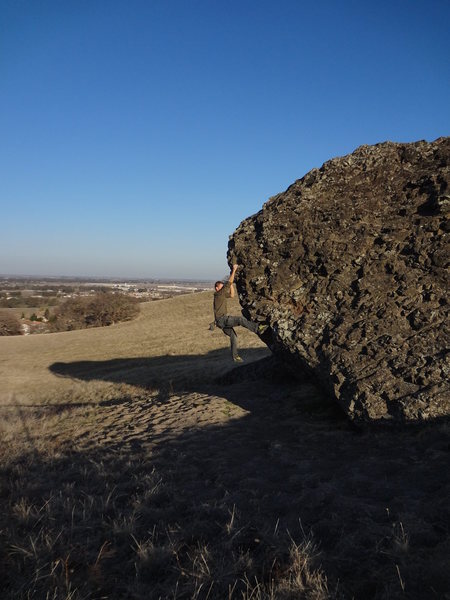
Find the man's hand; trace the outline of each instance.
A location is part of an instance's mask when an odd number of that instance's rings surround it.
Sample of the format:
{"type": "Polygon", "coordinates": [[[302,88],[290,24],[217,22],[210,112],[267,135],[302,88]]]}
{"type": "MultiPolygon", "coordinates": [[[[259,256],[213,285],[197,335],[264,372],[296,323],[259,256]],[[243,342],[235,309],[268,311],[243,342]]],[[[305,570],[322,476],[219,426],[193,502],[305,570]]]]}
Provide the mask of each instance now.
{"type": "Polygon", "coordinates": [[[239,268],[237,264],[233,264],[230,276],[228,281],[229,281],[230,284],[233,284],[234,280],[235,274],[238,268],[239,268]]]}

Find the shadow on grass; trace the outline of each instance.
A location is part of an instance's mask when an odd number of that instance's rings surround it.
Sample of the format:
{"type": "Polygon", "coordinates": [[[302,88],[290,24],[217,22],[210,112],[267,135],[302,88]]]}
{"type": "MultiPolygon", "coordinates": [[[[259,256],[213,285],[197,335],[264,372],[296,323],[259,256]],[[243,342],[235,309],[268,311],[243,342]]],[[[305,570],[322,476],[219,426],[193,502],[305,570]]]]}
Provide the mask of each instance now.
{"type": "MultiPolygon", "coordinates": [[[[269,357],[266,348],[244,350],[246,361],[245,366],[235,367],[229,356],[229,351],[224,349],[212,351],[203,356],[185,355],[115,359],[104,361],[81,361],[65,363],[61,362],[54,363],[48,368],[55,376],[83,381],[108,381],[114,383],[121,383],[138,387],[150,392],[156,391],[158,395],[155,401],[164,402],[175,389],[179,391],[187,390],[206,391],[211,384],[223,379],[224,383],[227,377],[236,377],[241,370],[247,380],[251,372],[258,372],[265,376],[261,369],[255,369],[254,364],[269,357]]],[[[15,402],[12,394],[12,401],[2,403],[0,409],[14,408],[23,422],[22,411],[28,408],[34,409],[34,413],[58,414],[63,411],[86,407],[105,406],[112,406],[127,402],[127,398],[117,398],[100,401],[79,401],[51,403],[31,403],[15,402]]]]}
{"type": "MultiPolygon", "coordinates": [[[[252,376],[266,378],[265,368],[258,367],[262,359],[271,363],[272,358],[266,348],[249,348],[242,351],[245,361],[244,366],[236,367],[229,357],[229,350],[223,349],[211,351],[204,355],[185,355],[126,358],[103,361],[81,361],[66,363],[61,362],[53,363],[48,369],[57,376],[85,381],[106,381],[134,386],[147,391],[157,391],[158,395],[155,401],[165,402],[173,391],[181,392],[192,391],[206,393],[221,380],[225,382],[227,377],[233,372],[238,379],[240,372],[247,381],[252,376]]],[[[120,400],[107,400],[106,404],[120,404],[120,400]]],[[[284,373],[285,378],[291,378],[288,374],[284,373]]]]}
{"type": "MultiPolygon", "coordinates": [[[[1,467],[2,482],[0,527],[3,597],[70,598],[308,598],[403,599],[444,598],[450,588],[449,561],[450,485],[448,427],[444,422],[404,431],[358,432],[308,381],[292,382],[268,359],[231,371],[223,367],[223,352],[219,351],[203,357],[165,357],[51,365],[54,374],[91,381],[99,379],[138,386],[144,395],[110,409],[123,409],[109,428],[111,441],[102,441],[102,421],[92,433],[94,444],[77,439],[53,456],[30,454],[1,467]],[[181,420],[189,414],[192,392],[215,395],[247,411],[216,425],[187,427],[178,436],[158,442],[159,421],[165,417],[165,402],[181,420]],[[165,383],[166,369],[173,374],[172,390],[149,401],[145,393],[165,383]]],[[[99,406],[106,419],[108,406],[99,406]]]]}

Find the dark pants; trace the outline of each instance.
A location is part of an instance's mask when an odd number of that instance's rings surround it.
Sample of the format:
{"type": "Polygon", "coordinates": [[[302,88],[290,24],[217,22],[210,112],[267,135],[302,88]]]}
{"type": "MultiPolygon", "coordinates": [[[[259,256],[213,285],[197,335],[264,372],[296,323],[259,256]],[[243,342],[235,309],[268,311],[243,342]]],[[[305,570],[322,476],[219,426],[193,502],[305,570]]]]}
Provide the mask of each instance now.
{"type": "Polygon", "coordinates": [[[225,334],[230,337],[231,349],[232,356],[234,360],[238,356],[237,339],[237,335],[233,328],[237,326],[245,327],[254,333],[256,333],[258,329],[258,324],[252,322],[241,316],[230,316],[226,315],[219,318],[216,322],[217,326],[222,329],[225,334]]]}

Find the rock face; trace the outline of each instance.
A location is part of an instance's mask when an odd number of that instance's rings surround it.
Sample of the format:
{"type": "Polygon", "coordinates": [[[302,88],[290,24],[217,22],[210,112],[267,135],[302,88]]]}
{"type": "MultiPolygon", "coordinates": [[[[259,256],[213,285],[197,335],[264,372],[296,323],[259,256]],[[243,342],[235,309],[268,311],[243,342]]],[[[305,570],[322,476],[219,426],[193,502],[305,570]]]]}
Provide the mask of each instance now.
{"type": "Polygon", "coordinates": [[[408,144],[386,143],[358,148],[353,154],[328,161],[319,169],[314,169],[282,193],[269,199],[260,212],[244,221],[230,238],[228,260],[243,265],[236,278],[241,306],[246,317],[269,323],[272,336],[266,340],[274,352],[295,370],[307,368],[324,387],[331,392],[350,417],[357,422],[384,420],[412,422],[450,415],[449,362],[448,288],[450,187],[450,138],[441,138],[432,143],[420,142],[408,144]]]}

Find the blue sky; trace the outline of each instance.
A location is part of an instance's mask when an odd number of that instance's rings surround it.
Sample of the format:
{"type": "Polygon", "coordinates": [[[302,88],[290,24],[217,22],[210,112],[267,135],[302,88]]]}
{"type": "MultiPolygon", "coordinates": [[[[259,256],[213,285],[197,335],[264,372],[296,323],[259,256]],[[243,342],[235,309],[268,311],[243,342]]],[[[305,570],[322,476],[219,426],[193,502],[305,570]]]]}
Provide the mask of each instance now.
{"type": "Polygon", "coordinates": [[[226,256],[228,238],[243,219],[258,211],[264,202],[310,170],[333,157],[351,152],[358,146],[388,140],[405,142],[450,135],[450,2],[446,0],[312,1],[292,0],[0,0],[0,200],[1,206],[0,273],[7,274],[193,278],[215,279],[227,273],[226,256]]]}

